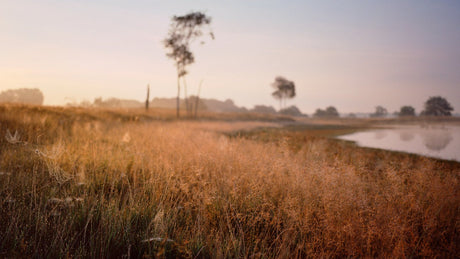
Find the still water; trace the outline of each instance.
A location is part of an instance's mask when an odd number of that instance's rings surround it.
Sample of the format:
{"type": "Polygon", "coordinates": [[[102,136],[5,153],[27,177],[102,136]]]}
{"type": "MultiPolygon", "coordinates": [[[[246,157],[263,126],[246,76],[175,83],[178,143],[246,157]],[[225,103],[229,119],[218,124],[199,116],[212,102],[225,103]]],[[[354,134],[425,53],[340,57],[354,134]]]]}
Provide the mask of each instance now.
{"type": "Polygon", "coordinates": [[[460,161],[460,126],[432,125],[422,125],[418,126],[396,126],[392,128],[382,129],[368,130],[338,137],[340,139],[356,142],[358,146],[384,149],[418,154],[426,156],[450,160],[460,161]]]}

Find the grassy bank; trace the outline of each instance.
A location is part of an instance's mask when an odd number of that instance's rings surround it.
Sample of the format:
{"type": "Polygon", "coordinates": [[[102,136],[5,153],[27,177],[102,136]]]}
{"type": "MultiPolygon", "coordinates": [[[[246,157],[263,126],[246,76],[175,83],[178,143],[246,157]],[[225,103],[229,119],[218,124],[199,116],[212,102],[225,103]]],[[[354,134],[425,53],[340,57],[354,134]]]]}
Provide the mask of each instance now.
{"type": "Polygon", "coordinates": [[[338,131],[350,131],[367,124],[360,122],[351,126],[311,125],[293,129],[273,129],[259,121],[279,121],[260,117],[257,122],[231,122],[239,118],[230,114],[227,120],[216,121],[217,115],[210,115],[207,121],[175,121],[167,111],[119,111],[3,106],[0,110],[0,256],[5,257],[123,257],[282,257],[286,258],[305,257],[458,257],[460,249],[460,164],[412,155],[365,149],[324,137],[338,131]],[[4,137],[8,129],[12,136],[4,137]],[[266,128],[254,131],[247,131],[254,128],[266,128]]]}

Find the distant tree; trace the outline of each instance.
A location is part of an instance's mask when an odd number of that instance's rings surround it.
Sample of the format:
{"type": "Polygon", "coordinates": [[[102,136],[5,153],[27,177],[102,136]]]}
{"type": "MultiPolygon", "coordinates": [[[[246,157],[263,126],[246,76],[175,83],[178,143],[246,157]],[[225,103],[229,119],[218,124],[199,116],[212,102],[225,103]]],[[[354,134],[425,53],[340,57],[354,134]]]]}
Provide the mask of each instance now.
{"type": "Polygon", "coordinates": [[[272,86],[275,90],[272,94],[272,96],[280,101],[280,110],[281,110],[283,106],[282,104],[284,100],[284,107],[286,104],[286,99],[295,97],[296,94],[295,89],[295,85],[293,81],[290,81],[283,77],[279,76],[275,78],[275,82],[271,84],[272,86]]]}
{"type": "MultiPolygon", "coordinates": [[[[195,60],[194,56],[190,49],[190,43],[197,38],[203,35],[202,27],[205,26],[210,25],[211,21],[211,17],[207,16],[203,13],[199,12],[191,12],[185,15],[173,17],[169,33],[167,37],[164,41],[164,47],[170,51],[167,54],[168,57],[174,60],[177,72],[177,87],[176,112],[177,117],[179,117],[180,103],[180,79],[184,78],[184,88],[186,93],[185,76],[187,73],[186,67],[194,62],[195,60]]],[[[214,38],[214,34],[210,31],[209,34],[213,40],[214,38]]]]}
{"type": "Polygon", "coordinates": [[[274,113],[272,114],[276,113],[276,110],[271,106],[259,105],[255,105],[253,109],[249,110],[252,112],[263,113],[274,113]]]}
{"type": "Polygon", "coordinates": [[[369,116],[374,117],[383,117],[387,116],[388,112],[387,109],[381,106],[377,106],[375,112],[369,116]]]}
{"type": "Polygon", "coordinates": [[[18,89],[13,89],[4,91],[0,93],[0,102],[17,103],[29,104],[36,105],[42,105],[44,100],[44,96],[42,92],[38,89],[36,88],[32,89],[26,88],[22,88],[18,89]]]}
{"type": "Polygon", "coordinates": [[[415,109],[411,106],[402,106],[398,114],[399,117],[411,116],[415,116],[415,109]]]}
{"type": "Polygon", "coordinates": [[[339,114],[336,108],[332,106],[330,106],[326,108],[326,113],[328,117],[339,117],[339,114]]]}
{"type": "Polygon", "coordinates": [[[304,116],[300,110],[295,106],[289,106],[289,107],[282,109],[279,112],[280,114],[294,116],[304,116]]]}
{"type": "MultiPolygon", "coordinates": [[[[132,108],[140,108],[145,107],[145,103],[137,100],[123,99],[113,98],[109,98],[105,100],[102,99],[102,97],[97,97],[99,98],[95,98],[93,103],[92,104],[88,102],[86,106],[100,107],[109,108],[113,107],[132,108]]],[[[78,105],[82,107],[82,104],[78,105]]]]}
{"type": "Polygon", "coordinates": [[[422,111],[421,115],[426,116],[451,116],[451,112],[453,111],[453,108],[449,102],[444,98],[440,96],[434,96],[436,97],[431,97],[425,102],[424,107],[424,111],[422,111]]]}
{"type": "Polygon", "coordinates": [[[197,111],[202,111],[207,110],[207,107],[205,103],[202,99],[199,98],[199,96],[191,95],[189,98],[190,102],[193,103],[195,112],[195,116],[196,118],[197,111]]]}
{"type": "Polygon", "coordinates": [[[336,108],[332,106],[330,106],[325,109],[326,110],[318,109],[316,110],[313,116],[316,117],[321,117],[332,118],[339,117],[339,114],[336,108]]]}
{"type": "Polygon", "coordinates": [[[346,116],[349,118],[356,118],[357,117],[355,113],[350,113],[346,116]]]}
{"type": "Polygon", "coordinates": [[[98,97],[97,99],[96,97],[93,103],[93,106],[98,107],[121,107],[121,100],[116,98],[111,98],[104,100],[103,101],[102,97],[98,97]]]}
{"type": "Polygon", "coordinates": [[[318,108],[313,115],[315,117],[326,117],[326,111],[319,108],[318,108]]]}

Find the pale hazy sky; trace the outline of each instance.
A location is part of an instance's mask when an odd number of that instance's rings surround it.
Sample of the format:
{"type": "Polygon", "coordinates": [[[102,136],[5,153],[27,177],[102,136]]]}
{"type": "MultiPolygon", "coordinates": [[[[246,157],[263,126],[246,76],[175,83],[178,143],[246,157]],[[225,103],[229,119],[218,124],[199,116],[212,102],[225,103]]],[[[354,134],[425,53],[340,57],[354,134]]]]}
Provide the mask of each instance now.
{"type": "Polygon", "coordinates": [[[172,97],[176,95],[176,72],[172,61],[166,57],[162,42],[167,34],[171,17],[193,11],[203,11],[213,18],[212,25],[217,40],[191,46],[197,61],[190,67],[188,79],[189,93],[195,93],[200,80],[204,80],[201,96],[206,98],[233,99],[237,105],[251,107],[255,104],[272,105],[278,109],[278,102],[272,98],[270,84],[279,74],[295,82],[298,96],[287,104],[296,105],[304,112],[312,113],[315,109],[333,105],[341,112],[373,112],[376,105],[382,105],[392,112],[404,105],[413,105],[419,113],[428,96],[439,95],[446,97],[458,113],[460,109],[460,0],[407,0],[305,1],[239,0],[225,1],[89,0],[0,0],[0,91],[15,88],[40,88],[45,94],[45,105],[60,105],[71,100],[92,100],[97,96],[144,100],[146,84],[151,84],[151,96],[172,97]]]}

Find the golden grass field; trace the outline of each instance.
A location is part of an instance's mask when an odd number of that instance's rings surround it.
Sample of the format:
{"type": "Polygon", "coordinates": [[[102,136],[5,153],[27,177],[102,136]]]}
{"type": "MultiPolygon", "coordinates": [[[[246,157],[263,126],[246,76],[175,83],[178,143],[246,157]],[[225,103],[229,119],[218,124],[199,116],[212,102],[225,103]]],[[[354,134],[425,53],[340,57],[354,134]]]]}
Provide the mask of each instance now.
{"type": "Polygon", "coordinates": [[[0,257],[37,257],[154,258],[159,257],[224,258],[387,257],[423,257],[460,258],[460,163],[437,160],[414,155],[362,148],[346,142],[331,139],[326,136],[369,126],[367,120],[342,120],[336,123],[318,122],[309,126],[282,128],[279,122],[289,119],[277,116],[208,114],[201,120],[174,120],[174,110],[133,111],[0,105],[0,257]]]}

